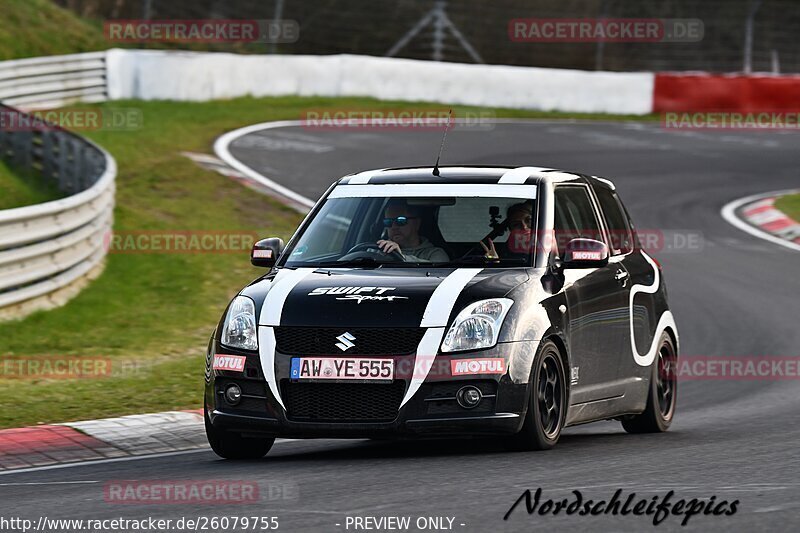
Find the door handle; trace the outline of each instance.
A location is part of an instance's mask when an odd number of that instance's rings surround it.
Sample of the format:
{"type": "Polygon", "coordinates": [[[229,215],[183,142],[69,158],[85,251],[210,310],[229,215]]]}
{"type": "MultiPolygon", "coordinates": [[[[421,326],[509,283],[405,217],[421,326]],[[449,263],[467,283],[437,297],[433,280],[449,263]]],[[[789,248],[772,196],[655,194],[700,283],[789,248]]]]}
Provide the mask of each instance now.
{"type": "Polygon", "coordinates": [[[617,281],[623,282],[623,286],[627,281],[629,275],[628,271],[621,269],[616,272],[615,277],[617,281]]]}

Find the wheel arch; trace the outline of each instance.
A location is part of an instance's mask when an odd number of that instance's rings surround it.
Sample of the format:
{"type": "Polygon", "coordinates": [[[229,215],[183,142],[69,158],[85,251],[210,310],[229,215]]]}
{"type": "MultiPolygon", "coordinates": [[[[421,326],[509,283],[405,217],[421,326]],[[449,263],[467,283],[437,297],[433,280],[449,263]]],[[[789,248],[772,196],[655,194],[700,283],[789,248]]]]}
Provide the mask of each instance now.
{"type": "Polygon", "coordinates": [[[564,366],[565,380],[565,384],[567,395],[567,402],[569,405],[569,398],[571,390],[571,367],[569,353],[565,341],[559,333],[555,331],[549,331],[545,336],[544,334],[542,341],[552,341],[557,346],[564,366]]]}
{"type": "Polygon", "coordinates": [[[675,348],[676,356],[678,356],[680,352],[679,345],[679,341],[677,333],[671,326],[667,326],[664,331],[668,334],[675,348]]]}

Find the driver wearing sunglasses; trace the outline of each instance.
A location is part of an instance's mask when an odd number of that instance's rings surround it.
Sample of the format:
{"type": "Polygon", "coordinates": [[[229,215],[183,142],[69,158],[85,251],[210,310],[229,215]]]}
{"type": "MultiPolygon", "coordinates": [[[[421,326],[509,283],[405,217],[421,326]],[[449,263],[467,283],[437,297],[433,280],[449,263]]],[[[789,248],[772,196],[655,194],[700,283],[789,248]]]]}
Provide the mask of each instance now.
{"type": "Polygon", "coordinates": [[[433,245],[430,240],[420,234],[421,221],[420,212],[415,206],[410,206],[404,201],[392,201],[387,205],[384,215],[383,226],[386,230],[388,239],[376,241],[379,247],[384,253],[400,252],[406,262],[449,262],[449,257],[444,250],[433,245]]]}

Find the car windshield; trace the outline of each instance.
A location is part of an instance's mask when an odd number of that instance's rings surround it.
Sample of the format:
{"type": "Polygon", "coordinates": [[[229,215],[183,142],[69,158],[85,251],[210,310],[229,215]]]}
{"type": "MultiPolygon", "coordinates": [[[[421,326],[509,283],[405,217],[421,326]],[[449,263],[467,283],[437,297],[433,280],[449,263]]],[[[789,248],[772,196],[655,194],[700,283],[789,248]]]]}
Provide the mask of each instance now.
{"type": "Polygon", "coordinates": [[[292,267],[437,267],[480,266],[486,268],[531,266],[532,252],[535,247],[533,225],[536,219],[535,187],[528,187],[530,197],[476,197],[440,196],[416,197],[398,196],[334,197],[327,199],[302,233],[291,242],[282,259],[283,266],[292,267]]]}

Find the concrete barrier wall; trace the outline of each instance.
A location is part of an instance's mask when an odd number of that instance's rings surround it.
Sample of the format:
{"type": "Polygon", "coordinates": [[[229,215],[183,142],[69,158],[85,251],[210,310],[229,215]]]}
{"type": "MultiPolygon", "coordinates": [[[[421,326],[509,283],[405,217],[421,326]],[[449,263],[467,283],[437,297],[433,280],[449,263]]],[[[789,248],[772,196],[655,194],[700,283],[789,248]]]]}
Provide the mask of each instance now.
{"type": "Polygon", "coordinates": [[[320,56],[238,55],[234,54],[128,50],[109,50],[107,58],[109,99],[177,100],[203,101],[244,96],[273,96],[292,95],[338,97],[372,97],[384,100],[426,101],[453,104],[574,112],[628,114],[638,115],[650,113],[653,108],[654,75],[650,73],[615,73],[521,67],[476,65],[346,55],[320,56]]]}
{"type": "Polygon", "coordinates": [[[721,112],[755,113],[774,112],[795,113],[800,112],[800,76],[745,75],[714,75],[703,73],[658,73],[655,80],[653,112],[702,112],[706,111],[721,112]]]}

